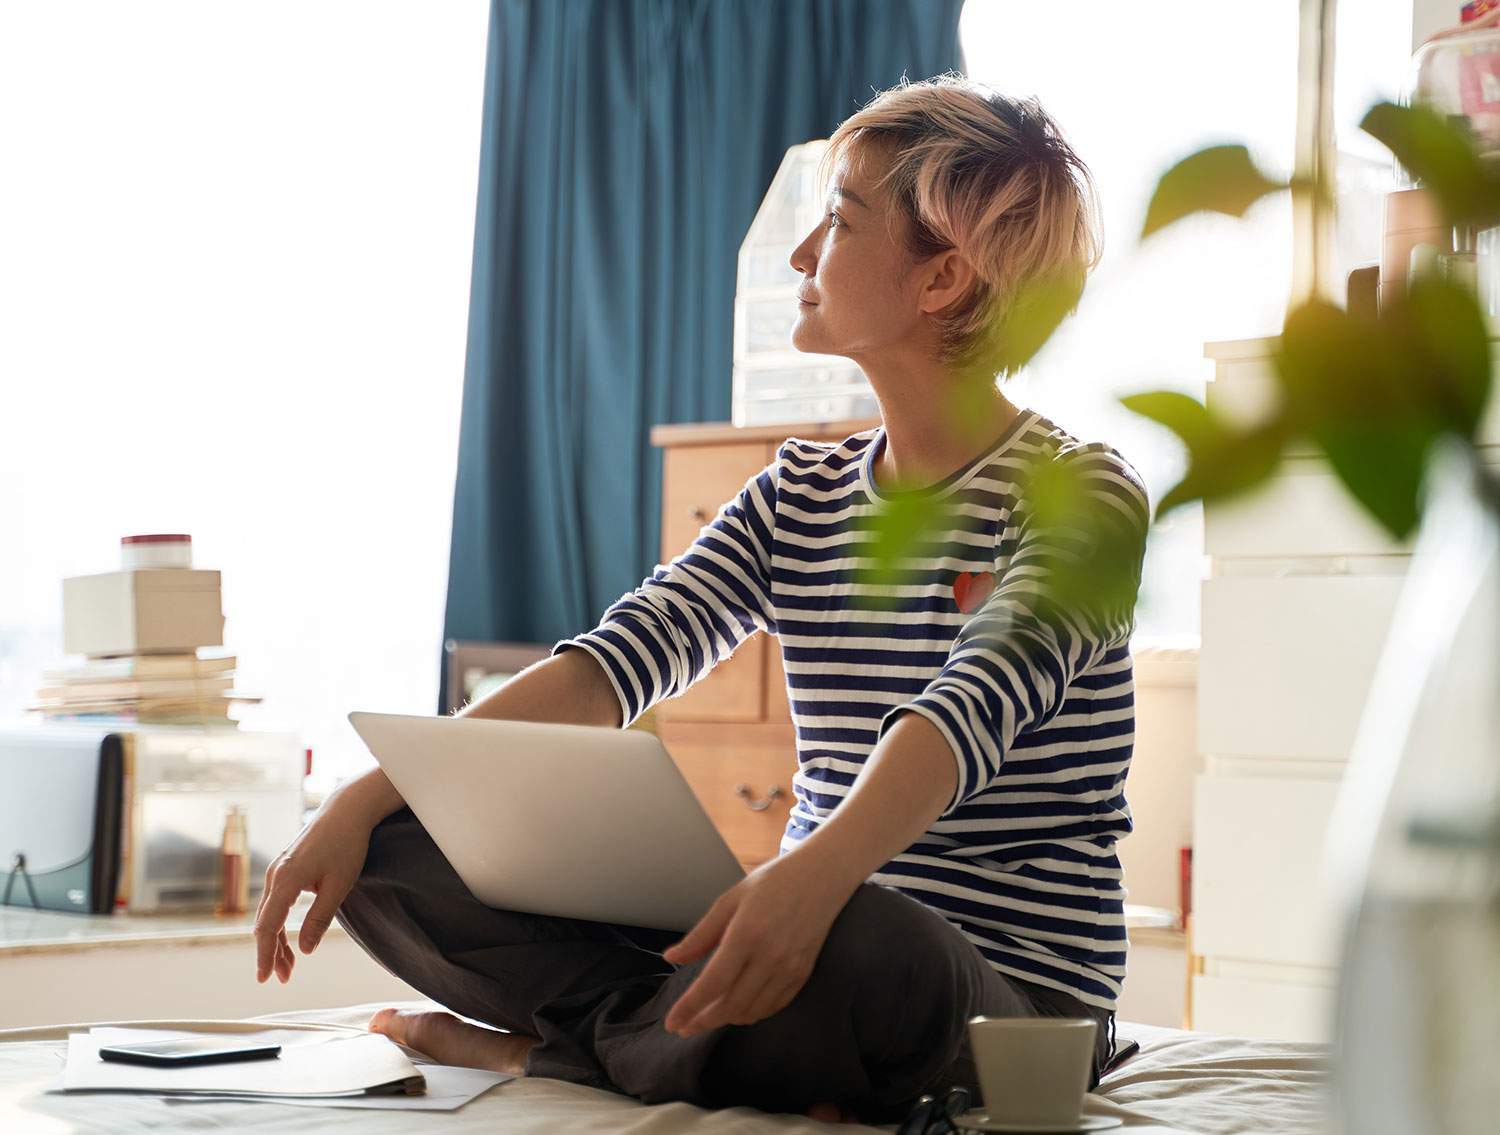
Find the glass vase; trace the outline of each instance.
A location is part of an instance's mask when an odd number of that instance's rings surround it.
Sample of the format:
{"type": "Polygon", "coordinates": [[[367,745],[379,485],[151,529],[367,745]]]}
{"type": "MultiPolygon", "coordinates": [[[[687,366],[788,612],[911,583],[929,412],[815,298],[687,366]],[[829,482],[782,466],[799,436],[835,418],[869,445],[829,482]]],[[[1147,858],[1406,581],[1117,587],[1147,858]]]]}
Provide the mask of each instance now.
{"type": "Polygon", "coordinates": [[[1476,452],[1453,441],[1436,447],[1424,486],[1424,516],[1390,631],[1382,652],[1329,830],[1329,862],[1346,912],[1337,1004],[1334,1107],[1335,1129],[1347,1135],[1493,1132],[1500,1129],[1500,520],[1479,479],[1476,452]]]}

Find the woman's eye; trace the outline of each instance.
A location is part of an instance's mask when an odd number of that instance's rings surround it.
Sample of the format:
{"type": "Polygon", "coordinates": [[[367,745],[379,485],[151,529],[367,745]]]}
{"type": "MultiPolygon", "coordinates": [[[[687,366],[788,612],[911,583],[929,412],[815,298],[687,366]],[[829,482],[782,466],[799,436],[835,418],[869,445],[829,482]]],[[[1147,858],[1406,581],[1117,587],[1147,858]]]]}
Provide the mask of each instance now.
{"type": "Polygon", "coordinates": [[[830,211],[826,218],[831,228],[832,227],[842,226],[843,222],[841,218],[835,213],[830,211]]]}

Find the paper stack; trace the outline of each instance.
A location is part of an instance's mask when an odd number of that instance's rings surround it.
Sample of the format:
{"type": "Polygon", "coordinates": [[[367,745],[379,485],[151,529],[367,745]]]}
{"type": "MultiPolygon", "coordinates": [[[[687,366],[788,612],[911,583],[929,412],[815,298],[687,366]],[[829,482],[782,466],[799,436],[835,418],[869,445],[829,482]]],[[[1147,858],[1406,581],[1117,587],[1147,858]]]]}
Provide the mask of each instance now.
{"type": "Polygon", "coordinates": [[[515,1078],[507,1074],[429,1064],[416,1065],[395,1042],[378,1033],[313,1031],[271,1027],[231,1033],[96,1026],[88,1032],[71,1032],[64,1071],[48,1090],[54,1092],[123,1092],[161,1096],[173,1102],[235,1100],[318,1106],[454,1110],[494,1085],[515,1078]],[[97,1055],[101,1045],[202,1036],[239,1041],[267,1041],[281,1044],[282,1052],[274,1058],[171,1069],[104,1061],[97,1055]]]}
{"type": "Polygon", "coordinates": [[[190,536],[179,534],[129,536],[122,540],[121,570],[63,580],[64,650],[87,659],[82,664],[47,671],[32,709],[51,719],[109,719],[142,723],[239,724],[228,717],[231,704],[261,700],[232,690],[235,657],[199,657],[199,648],[223,646],[223,621],[219,571],[192,569],[190,536]]]}
{"type": "Polygon", "coordinates": [[[103,717],[146,723],[176,722],[238,724],[227,717],[232,703],[259,701],[232,689],[235,656],[201,657],[195,652],[88,659],[76,665],[45,670],[32,709],[51,719],[88,719],[103,717]]]}

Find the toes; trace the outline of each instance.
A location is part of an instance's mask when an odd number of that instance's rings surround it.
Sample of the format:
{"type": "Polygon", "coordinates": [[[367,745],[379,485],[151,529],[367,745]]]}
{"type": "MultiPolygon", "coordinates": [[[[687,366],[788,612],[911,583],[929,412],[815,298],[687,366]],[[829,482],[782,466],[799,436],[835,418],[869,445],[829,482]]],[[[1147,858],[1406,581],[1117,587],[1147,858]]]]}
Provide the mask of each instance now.
{"type": "Polygon", "coordinates": [[[394,1008],[384,1008],[375,1013],[367,1024],[367,1030],[385,1035],[397,1043],[406,1043],[407,1027],[407,1019],[394,1008]]]}
{"type": "Polygon", "coordinates": [[[424,1056],[441,1063],[473,1067],[466,1026],[450,1013],[424,1010],[401,1010],[387,1007],[371,1018],[369,1028],[424,1056]]]}
{"type": "Polygon", "coordinates": [[[366,1029],[385,1035],[409,1049],[440,1064],[487,1069],[523,1075],[527,1046],[524,1040],[540,1043],[535,1039],[471,1024],[448,1012],[387,1008],[379,1011],[371,1017],[366,1029]]]}

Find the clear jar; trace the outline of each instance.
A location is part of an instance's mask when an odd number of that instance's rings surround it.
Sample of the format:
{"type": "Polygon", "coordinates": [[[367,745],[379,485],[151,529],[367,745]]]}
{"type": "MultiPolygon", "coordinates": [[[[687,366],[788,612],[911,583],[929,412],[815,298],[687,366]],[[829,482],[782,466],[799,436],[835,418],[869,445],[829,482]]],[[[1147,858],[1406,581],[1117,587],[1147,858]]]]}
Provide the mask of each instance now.
{"type": "MultiPolygon", "coordinates": [[[[1500,10],[1493,10],[1472,23],[1436,32],[1413,55],[1403,99],[1409,104],[1422,104],[1468,130],[1482,158],[1500,163],[1500,10]]],[[[1433,212],[1429,203],[1409,194],[1420,184],[1399,162],[1394,162],[1397,190],[1388,197],[1381,279],[1382,288],[1399,284],[1410,249],[1419,243],[1434,243],[1442,253],[1457,254],[1464,268],[1472,260],[1472,274],[1482,309],[1490,316],[1500,315],[1500,230],[1483,230],[1465,248],[1450,240],[1449,231],[1430,215],[1424,223],[1420,214],[1433,212]],[[1409,206],[1401,198],[1410,197],[1409,206]]]]}
{"type": "MultiPolygon", "coordinates": [[[[1482,156],[1500,161],[1500,25],[1489,23],[1483,26],[1453,28],[1441,31],[1427,40],[1413,55],[1405,94],[1407,103],[1421,103],[1451,120],[1460,118],[1472,135],[1482,156]]],[[[1403,186],[1414,184],[1409,175],[1397,165],[1403,186]]]]}

